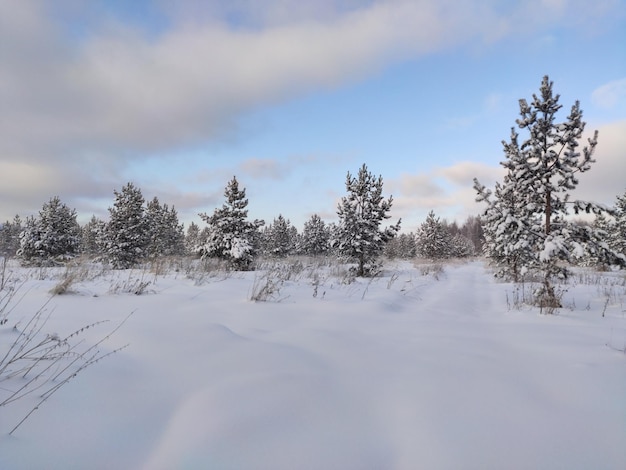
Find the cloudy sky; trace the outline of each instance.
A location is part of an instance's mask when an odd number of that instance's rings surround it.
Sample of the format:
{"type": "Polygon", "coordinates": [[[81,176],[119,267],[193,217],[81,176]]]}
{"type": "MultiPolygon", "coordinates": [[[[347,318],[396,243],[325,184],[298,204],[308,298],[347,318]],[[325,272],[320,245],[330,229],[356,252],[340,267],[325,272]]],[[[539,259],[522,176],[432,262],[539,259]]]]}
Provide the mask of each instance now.
{"type": "Polygon", "coordinates": [[[234,174],[248,192],[250,216],[270,222],[281,213],[299,228],[315,212],[328,221],[336,220],[336,204],[345,191],[346,172],[356,173],[363,162],[385,181],[385,195],[394,195],[393,218],[403,218],[403,230],[415,230],[430,209],[448,220],[461,220],[482,210],[474,201],[472,177],[491,187],[501,176],[502,140],[508,138],[519,112],[518,100],[538,92],[542,77],[549,74],[564,106],[562,120],[575,100],[580,100],[588,130],[600,130],[595,166],[581,177],[579,196],[610,205],[626,188],[626,4],[623,0],[311,0],[1,0],[0,5],[0,221],[36,213],[53,195],[77,210],[81,224],[94,215],[106,219],[114,191],[132,180],[149,200],[154,196],[178,210],[181,221],[202,223],[196,213],[211,212],[223,202],[223,189],[234,174]]]}

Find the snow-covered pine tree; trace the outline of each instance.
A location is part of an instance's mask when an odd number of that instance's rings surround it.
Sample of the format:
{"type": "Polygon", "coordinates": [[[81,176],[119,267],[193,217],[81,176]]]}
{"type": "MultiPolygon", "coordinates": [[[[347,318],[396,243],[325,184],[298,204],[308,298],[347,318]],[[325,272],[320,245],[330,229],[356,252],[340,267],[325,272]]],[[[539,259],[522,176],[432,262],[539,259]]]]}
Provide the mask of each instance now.
{"type": "Polygon", "coordinates": [[[83,226],[82,231],[82,249],[83,253],[89,256],[96,257],[101,254],[103,247],[103,242],[105,235],[106,223],[98,218],[93,214],[88,223],[83,226]]]}
{"type": "Polygon", "coordinates": [[[306,255],[315,256],[326,254],[328,252],[329,246],[330,232],[324,221],[317,214],[313,214],[304,224],[302,235],[300,239],[299,251],[306,255]]]}
{"type": "Polygon", "coordinates": [[[531,204],[529,199],[531,191],[528,186],[527,171],[517,171],[526,164],[526,158],[518,143],[518,133],[512,127],[510,142],[502,141],[506,160],[500,163],[507,171],[502,184],[496,183],[492,201],[492,193],[482,185],[474,178],[474,189],[478,192],[477,202],[486,202],[488,206],[483,216],[485,243],[483,249],[485,256],[497,267],[496,276],[506,278],[518,283],[522,280],[522,276],[532,263],[533,254],[531,249],[532,243],[529,238],[533,231],[541,231],[541,217],[535,213],[535,205],[531,204]]]}
{"type": "Polygon", "coordinates": [[[44,265],[60,263],[79,255],[81,246],[81,234],[80,227],[77,222],[77,216],[75,210],[62,203],[59,197],[55,196],[48,202],[44,204],[37,218],[29,218],[20,238],[20,247],[17,252],[17,256],[26,264],[44,265]]]}
{"type": "Polygon", "coordinates": [[[477,200],[487,202],[486,225],[487,251],[498,264],[507,256],[507,248],[520,256],[519,265],[515,272],[521,273],[528,268],[540,273],[543,279],[542,287],[537,292],[536,300],[541,307],[558,308],[561,304],[554,290],[554,279],[567,276],[566,263],[582,257],[591,250],[606,261],[624,263],[613,252],[605,250],[600,237],[590,226],[572,224],[566,217],[570,209],[577,213],[581,211],[601,213],[607,209],[597,204],[581,201],[569,201],[569,194],[578,184],[577,174],[588,171],[594,161],[592,155],[597,143],[597,130],[582,151],[578,149],[585,125],[578,100],[572,107],[565,123],[555,123],[556,115],[562,106],[558,103],[560,95],[553,95],[553,84],[545,75],[540,88],[540,96],[534,95],[530,104],[524,99],[519,101],[521,118],[516,121],[519,128],[528,132],[528,136],[520,146],[516,144],[517,136],[514,130],[511,145],[505,144],[505,154],[508,160],[501,164],[508,170],[503,184],[496,188],[495,199],[491,199],[491,192],[475,180],[475,188],[478,194],[477,200]]]}
{"type": "Polygon", "coordinates": [[[147,202],[144,215],[148,238],[145,252],[146,258],[154,259],[162,256],[166,248],[167,244],[164,233],[166,229],[164,220],[165,216],[163,207],[156,196],[153,199],[147,202]]]}
{"type": "Polygon", "coordinates": [[[179,224],[176,210],[174,208],[170,209],[167,204],[161,204],[156,196],[146,205],[145,217],[148,240],[146,251],[146,256],[152,259],[164,256],[181,255],[184,251],[184,231],[182,225],[179,224]]]}
{"type": "Polygon", "coordinates": [[[264,254],[271,256],[284,257],[294,252],[296,247],[297,237],[297,229],[291,225],[290,220],[283,217],[280,213],[278,218],[274,219],[272,223],[263,230],[262,235],[262,244],[264,254]]]}
{"type": "Polygon", "coordinates": [[[426,219],[420,226],[416,234],[416,242],[417,252],[422,258],[437,259],[442,259],[449,258],[452,253],[452,238],[449,231],[442,221],[436,215],[432,209],[428,214],[426,219]]]}
{"type": "Polygon", "coordinates": [[[482,220],[480,216],[468,216],[468,217],[463,224],[460,229],[461,234],[462,234],[471,240],[475,250],[475,254],[478,253],[482,253],[484,240],[484,233],[482,224],[482,220]]]}
{"type": "Polygon", "coordinates": [[[476,252],[475,247],[471,239],[459,232],[451,238],[451,256],[458,258],[464,258],[474,256],[476,252]]]}
{"type": "Polygon", "coordinates": [[[196,223],[192,221],[188,227],[186,232],[184,241],[185,245],[185,253],[188,255],[196,255],[201,245],[200,236],[200,228],[196,223]]]}
{"type": "Polygon", "coordinates": [[[410,259],[416,257],[417,253],[416,238],[414,232],[408,233],[403,233],[398,237],[399,241],[399,256],[404,259],[410,259]]]}
{"type": "Polygon", "coordinates": [[[236,269],[249,269],[257,250],[256,243],[258,236],[258,230],[265,222],[258,220],[251,222],[247,220],[247,209],[248,201],[245,194],[245,189],[240,190],[238,180],[235,177],[228,183],[224,193],[226,201],[222,208],[216,209],[211,216],[204,213],[198,215],[208,224],[208,236],[199,250],[202,257],[214,257],[226,260],[236,269]]]}
{"type": "Polygon", "coordinates": [[[391,259],[399,258],[402,259],[410,259],[416,257],[416,251],[415,234],[411,232],[412,233],[400,233],[386,243],[383,253],[386,258],[391,259]]]}
{"type": "Polygon", "coordinates": [[[38,251],[37,249],[38,243],[41,237],[37,220],[34,216],[27,216],[21,232],[19,236],[19,247],[16,253],[16,257],[20,259],[25,264],[30,264],[34,262],[36,263],[38,258],[38,251]]]}
{"type": "Polygon", "coordinates": [[[165,255],[170,256],[175,256],[185,254],[185,237],[184,224],[179,223],[178,213],[173,205],[170,209],[167,204],[164,204],[164,223],[166,228],[165,235],[168,245],[164,252],[165,255]]]}
{"type": "Polygon", "coordinates": [[[104,241],[104,256],[112,265],[116,269],[126,269],[135,265],[146,255],[145,250],[148,242],[146,221],[145,219],[144,198],[140,189],[130,182],[124,186],[120,192],[114,190],[115,200],[113,207],[109,207],[110,218],[106,226],[104,241]]]}
{"type": "Polygon", "coordinates": [[[625,256],[626,256],[626,192],[622,195],[617,197],[614,212],[614,222],[612,226],[612,229],[609,233],[608,243],[617,252],[625,256]]]}
{"type": "Polygon", "coordinates": [[[22,231],[22,221],[19,215],[16,215],[12,221],[6,221],[0,228],[0,255],[4,257],[12,257],[16,255],[16,253],[20,246],[20,235],[22,231]]]}
{"type": "Polygon", "coordinates": [[[396,224],[381,230],[380,226],[383,220],[388,219],[393,200],[391,196],[387,199],[382,197],[383,183],[382,176],[374,177],[368,170],[364,163],[359,171],[358,176],[354,178],[348,171],[346,179],[346,188],[348,195],[342,198],[338,206],[339,222],[336,237],[332,242],[340,255],[350,261],[356,261],[358,265],[356,272],[357,276],[363,276],[367,274],[375,274],[378,267],[374,263],[383,250],[385,244],[397,234],[400,228],[400,219],[396,224]]]}

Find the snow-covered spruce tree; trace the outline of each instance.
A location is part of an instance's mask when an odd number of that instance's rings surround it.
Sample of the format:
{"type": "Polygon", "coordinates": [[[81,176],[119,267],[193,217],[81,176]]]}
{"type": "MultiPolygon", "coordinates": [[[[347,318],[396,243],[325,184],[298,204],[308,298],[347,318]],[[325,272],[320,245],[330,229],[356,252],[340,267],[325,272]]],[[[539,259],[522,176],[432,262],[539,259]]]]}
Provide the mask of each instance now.
{"type": "Polygon", "coordinates": [[[486,223],[487,252],[499,265],[507,255],[506,246],[520,256],[516,272],[522,273],[529,268],[539,273],[543,279],[541,288],[536,291],[536,301],[541,307],[558,308],[560,303],[554,287],[555,279],[566,277],[568,272],[565,264],[590,252],[609,263],[625,262],[609,250],[593,227],[573,224],[565,217],[571,209],[575,214],[584,211],[598,214],[606,211],[604,207],[593,203],[569,200],[569,194],[578,184],[577,174],[588,171],[594,161],[592,155],[597,143],[597,130],[582,151],[578,149],[585,125],[579,103],[574,104],[566,121],[557,124],[556,115],[562,106],[558,103],[560,95],[553,95],[553,84],[546,75],[542,80],[540,96],[534,95],[530,104],[525,100],[519,100],[521,118],[516,121],[519,128],[528,132],[527,139],[517,147],[517,134],[513,131],[511,145],[505,144],[505,156],[509,159],[501,164],[507,169],[507,176],[492,200],[492,194],[475,180],[479,201],[487,202],[486,223]],[[506,210],[512,204],[512,210],[506,210]]]}
{"type": "Polygon", "coordinates": [[[317,214],[313,214],[309,220],[305,222],[300,240],[298,251],[306,255],[315,256],[327,254],[329,248],[330,232],[324,221],[317,214]]]}
{"type": "Polygon", "coordinates": [[[104,241],[104,256],[115,269],[126,269],[132,267],[145,257],[145,250],[148,242],[146,222],[145,218],[144,199],[140,189],[129,181],[120,192],[114,190],[115,200],[113,207],[109,209],[110,218],[106,226],[104,241]]]}
{"type": "Polygon", "coordinates": [[[0,256],[7,257],[12,257],[16,255],[16,253],[20,246],[20,235],[22,231],[22,221],[19,215],[16,215],[12,221],[6,221],[0,228],[0,256]]]}
{"type": "Polygon", "coordinates": [[[356,261],[358,265],[356,272],[356,276],[374,275],[379,267],[374,263],[382,252],[385,244],[396,235],[400,228],[400,220],[394,225],[381,230],[380,226],[383,220],[388,219],[393,200],[391,196],[387,199],[382,197],[383,183],[382,176],[374,177],[368,170],[364,163],[359,171],[358,176],[354,178],[348,171],[346,179],[346,187],[348,195],[342,198],[338,206],[339,223],[337,229],[336,237],[331,243],[337,248],[339,255],[350,261],[356,261]]]}
{"type": "Polygon", "coordinates": [[[161,205],[157,197],[155,197],[146,205],[145,217],[148,240],[146,250],[147,257],[153,259],[164,256],[181,255],[184,251],[184,231],[183,226],[179,224],[176,210],[172,206],[171,210],[166,203],[161,205]]]}
{"type": "Polygon", "coordinates": [[[264,221],[256,220],[252,222],[247,220],[247,209],[248,201],[245,194],[245,189],[240,190],[238,180],[234,176],[227,186],[224,193],[226,201],[222,208],[216,209],[211,216],[203,213],[198,215],[208,224],[208,233],[205,241],[199,251],[202,257],[214,257],[228,261],[234,269],[249,269],[257,250],[256,243],[258,236],[258,228],[264,225],[264,221]]]}
{"type": "Polygon", "coordinates": [[[428,214],[426,219],[420,226],[416,234],[416,245],[418,255],[424,258],[435,259],[442,259],[449,258],[452,254],[452,238],[448,229],[435,214],[432,210],[428,214]]]}
{"type": "Polygon", "coordinates": [[[20,247],[17,252],[17,256],[26,264],[51,265],[64,262],[78,255],[81,247],[81,231],[76,218],[76,211],[61,202],[59,197],[55,196],[48,202],[44,204],[37,218],[29,218],[25,227],[20,236],[20,247]]]}

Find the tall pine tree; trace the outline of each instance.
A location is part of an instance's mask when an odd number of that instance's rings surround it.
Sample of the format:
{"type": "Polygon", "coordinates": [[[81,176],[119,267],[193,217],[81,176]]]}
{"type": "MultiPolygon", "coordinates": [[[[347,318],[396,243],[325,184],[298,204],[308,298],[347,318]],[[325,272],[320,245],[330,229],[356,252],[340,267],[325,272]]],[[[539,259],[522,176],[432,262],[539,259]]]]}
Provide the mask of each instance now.
{"type": "Polygon", "coordinates": [[[258,230],[265,222],[257,220],[251,222],[247,220],[247,210],[248,200],[245,193],[245,189],[239,189],[239,184],[235,176],[228,184],[224,194],[226,201],[222,207],[215,210],[211,216],[204,213],[198,215],[208,224],[208,234],[204,243],[199,250],[202,257],[214,257],[226,260],[236,269],[249,269],[257,250],[256,243],[258,236],[258,230]]]}
{"type": "Polygon", "coordinates": [[[519,101],[520,117],[516,122],[519,128],[527,132],[526,138],[521,145],[517,145],[517,134],[513,131],[511,144],[505,144],[506,161],[501,164],[508,170],[504,183],[497,187],[494,200],[490,191],[475,181],[479,201],[487,202],[486,223],[487,250],[492,252],[492,259],[501,264],[508,254],[506,250],[513,250],[519,257],[519,266],[512,272],[521,273],[528,269],[536,270],[543,278],[542,287],[537,292],[537,303],[543,307],[554,308],[561,306],[554,288],[555,279],[568,276],[566,264],[584,256],[590,251],[608,262],[624,262],[604,247],[601,238],[591,226],[573,224],[566,217],[571,211],[575,213],[584,212],[602,213],[606,208],[593,203],[581,201],[570,201],[570,193],[578,184],[577,174],[588,171],[594,161],[592,156],[597,143],[597,130],[587,142],[587,146],[579,149],[585,126],[579,102],[575,102],[566,120],[560,123],[556,122],[556,116],[561,107],[558,95],[553,95],[553,84],[546,75],[542,80],[539,96],[534,95],[530,104],[524,99],[519,101]]]}
{"type": "Polygon", "coordinates": [[[105,236],[106,223],[99,219],[94,214],[86,225],[82,229],[83,253],[89,256],[96,256],[100,255],[103,249],[105,236]]]}
{"type": "Polygon", "coordinates": [[[333,244],[337,249],[339,254],[348,260],[357,262],[356,275],[373,274],[376,270],[375,262],[383,250],[385,243],[394,237],[400,229],[400,220],[394,225],[381,230],[380,226],[383,220],[388,219],[393,200],[391,196],[387,199],[382,197],[383,183],[382,176],[375,177],[368,170],[364,163],[359,171],[358,176],[354,178],[348,171],[346,179],[346,188],[348,195],[342,198],[338,206],[339,223],[333,244]]]}
{"type": "Polygon", "coordinates": [[[167,204],[161,204],[156,196],[146,205],[145,219],[146,223],[148,240],[146,250],[147,257],[153,259],[165,256],[179,255],[183,253],[185,249],[184,242],[184,231],[183,226],[179,224],[177,212],[174,208],[169,208],[167,204]]]}
{"type": "Polygon", "coordinates": [[[139,188],[129,181],[120,192],[114,190],[115,200],[113,207],[109,208],[110,218],[106,226],[104,241],[104,256],[116,269],[126,269],[135,265],[146,256],[146,248],[149,241],[146,221],[144,213],[144,198],[139,188]]]}

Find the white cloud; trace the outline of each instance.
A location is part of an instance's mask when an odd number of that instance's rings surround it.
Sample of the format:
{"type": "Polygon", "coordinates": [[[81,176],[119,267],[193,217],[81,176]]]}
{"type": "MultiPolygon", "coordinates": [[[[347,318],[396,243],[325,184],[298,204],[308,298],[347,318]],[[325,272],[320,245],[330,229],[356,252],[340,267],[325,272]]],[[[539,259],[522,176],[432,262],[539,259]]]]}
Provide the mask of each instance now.
{"type": "MultiPolygon", "coordinates": [[[[594,156],[596,161],[588,172],[579,175],[579,185],[572,197],[610,205],[615,203],[616,196],[624,194],[626,190],[626,158],[624,158],[624,149],[626,149],[626,120],[620,121],[598,127],[599,134],[597,147],[594,156]]],[[[587,129],[594,129],[593,125],[589,124],[587,129]]]]}
{"type": "Polygon", "coordinates": [[[266,178],[275,180],[279,180],[285,177],[289,170],[277,160],[252,158],[246,160],[239,165],[239,169],[244,173],[256,179],[259,178],[266,178]]]}
{"type": "Polygon", "coordinates": [[[597,88],[592,92],[592,102],[597,106],[603,108],[614,108],[618,106],[618,104],[626,102],[626,78],[612,81],[597,88]]]}
{"type": "Polygon", "coordinates": [[[462,161],[447,167],[436,167],[430,173],[412,174],[405,174],[398,178],[385,181],[385,191],[394,194],[394,202],[392,210],[392,217],[400,217],[406,222],[402,230],[409,231],[414,231],[425,218],[428,212],[432,210],[440,217],[450,221],[455,220],[461,222],[470,215],[477,215],[484,209],[475,201],[476,195],[473,189],[473,179],[478,178],[480,182],[488,186],[492,186],[503,177],[504,172],[501,166],[491,166],[481,163],[462,161]]]}
{"type": "MultiPolygon", "coordinates": [[[[237,118],[258,106],[283,101],[310,90],[342,85],[362,78],[395,61],[419,57],[453,46],[497,39],[523,25],[526,35],[552,20],[538,14],[540,0],[523,7],[501,6],[498,2],[443,0],[324,0],[305,2],[298,0],[234,0],[228,3],[217,0],[156,1],[168,21],[148,32],[145,25],[122,23],[109,16],[99,23],[93,17],[86,32],[74,35],[67,20],[61,21],[56,9],[74,10],[78,21],[86,6],[72,0],[51,3],[37,0],[2,0],[0,6],[0,154],[3,166],[0,178],[2,212],[31,212],[54,194],[91,198],[112,197],[112,189],[124,183],[123,174],[129,162],[156,154],[167,157],[174,150],[222,137],[237,135],[237,118]]],[[[441,204],[455,205],[454,198],[446,199],[439,184],[409,177],[397,182],[399,207],[401,197],[443,197],[441,204]],[[427,188],[432,196],[418,194],[427,188]]],[[[572,11],[588,20],[598,8],[576,0],[576,9],[556,7],[560,19],[572,11]]],[[[293,168],[249,163],[247,168],[276,178],[293,168]]],[[[187,198],[172,191],[174,205],[191,208],[197,197],[187,198]]],[[[219,171],[197,176],[213,181],[224,176],[219,171]]],[[[444,172],[437,176],[453,184],[463,171],[458,176],[444,172]]],[[[496,95],[486,103],[488,109],[498,104],[496,95]]]]}
{"type": "MultiPolygon", "coordinates": [[[[259,105],[285,99],[314,88],[336,86],[358,78],[400,58],[417,57],[483,34],[497,18],[485,8],[476,5],[429,1],[324,2],[317,8],[302,8],[300,2],[270,2],[261,9],[256,2],[239,2],[242,18],[264,17],[255,28],[233,27],[215,17],[196,15],[195,21],[173,18],[169,28],[151,36],[124,24],[97,28],[80,43],[70,43],[41,3],[27,0],[7,0],[0,7],[0,41],[9,54],[0,57],[3,73],[0,79],[0,109],[11,117],[0,121],[1,149],[5,155],[19,152],[33,159],[54,153],[57,158],[77,159],[82,151],[98,148],[123,149],[127,158],[149,151],[193,143],[216,137],[232,129],[238,115],[259,105]]],[[[202,3],[184,1],[178,11],[199,11],[202,3]]],[[[202,11],[221,11],[213,2],[202,11]]]]}

